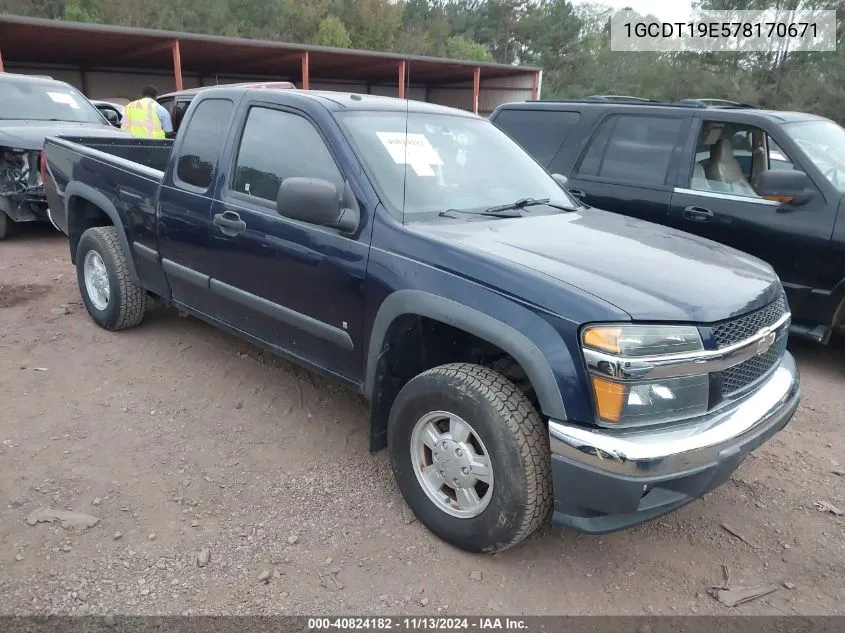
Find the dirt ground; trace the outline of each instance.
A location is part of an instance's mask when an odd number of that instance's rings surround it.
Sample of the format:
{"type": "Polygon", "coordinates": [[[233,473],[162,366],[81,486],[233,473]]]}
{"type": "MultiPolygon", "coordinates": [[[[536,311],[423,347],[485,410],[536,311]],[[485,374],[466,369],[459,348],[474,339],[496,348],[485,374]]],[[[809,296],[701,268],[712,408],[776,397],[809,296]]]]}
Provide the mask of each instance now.
{"type": "Polygon", "coordinates": [[[0,545],[0,612],[7,614],[280,614],[825,614],[842,613],[845,602],[845,517],[817,509],[817,500],[845,509],[842,390],[845,379],[845,345],[823,348],[793,340],[803,379],[803,403],[791,425],[748,459],[729,482],[706,497],[665,518],[625,532],[595,538],[552,527],[521,546],[495,556],[472,556],[445,545],[406,514],[385,455],[367,452],[367,405],[358,397],[197,320],[159,306],[138,329],[113,334],[97,328],[82,306],[64,238],[49,227],[24,229],[0,244],[0,545]],[[731,609],[715,601],[708,589],[723,583],[723,564],[729,569],[731,587],[774,585],[774,593],[731,609]],[[43,507],[88,513],[100,522],[78,532],[55,523],[27,524],[28,514],[43,507]],[[744,541],[721,527],[726,522],[744,541]]]}

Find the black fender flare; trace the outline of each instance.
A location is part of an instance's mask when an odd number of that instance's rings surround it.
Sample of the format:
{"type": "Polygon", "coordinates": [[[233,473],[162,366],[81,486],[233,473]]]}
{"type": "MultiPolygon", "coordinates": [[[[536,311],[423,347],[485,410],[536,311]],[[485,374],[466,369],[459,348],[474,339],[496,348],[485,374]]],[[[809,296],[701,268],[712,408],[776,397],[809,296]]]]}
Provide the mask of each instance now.
{"type": "MultiPolygon", "coordinates": [[[[65,209],[69,231],[71,224],[71,204],[74,198],[80,198],[98,207],[107,215],[118,230],[118,238],[126,256],[131,277],[135,283],[139,283],[139,278],[136,271],[134,257],[126,233],[125,225],[115,206],[104,194],[85,184],[75,180],[68,183],[65,192],[65,209]]],[[[75,261],[75,253],[71,252],[71,256],[75,261]]]]}
{"type": "Polygon", "coordinates": [[[417,290],[399,290],[389,295],[382,303],[374,320],[366,360],[365,395],[372,400],[379,357],[389,328],[396,318],[406,314],[412,314],[430,318],[458,328],[496,345],[509,354],[521,365],[533,387],[544,415],[566,421],[565,408],[560,390],[551,368],[544,354],[531,339],[507,324],[473,308],[440,296],[417,290]]]}

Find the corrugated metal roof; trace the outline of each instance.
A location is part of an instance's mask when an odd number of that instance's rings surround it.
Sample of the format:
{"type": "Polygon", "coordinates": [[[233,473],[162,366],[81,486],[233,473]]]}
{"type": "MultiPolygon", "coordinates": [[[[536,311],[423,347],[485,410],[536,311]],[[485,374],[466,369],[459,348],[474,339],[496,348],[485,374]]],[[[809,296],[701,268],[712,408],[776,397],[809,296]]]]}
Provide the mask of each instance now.
{"type": "Polygon", "coordinates": [[[484,77],[503,77],[538,72],[538,68],[359,50],[118,26],[81,23],[5,15],[0,15],[0,54],[6,63],[68,64],[89,68],[131,68],[172,69],[171,41],[179,40],[182,70],[205,73],[270,74],[280,76],[298,76],[301,53],[308,51],[311,78],[352,78],[373,82],[396,80],[396,66],[404,59],[407,64],[407,80],[413,83],[446,83],[470,78],[474,68],[479,66],[484,77]]]}

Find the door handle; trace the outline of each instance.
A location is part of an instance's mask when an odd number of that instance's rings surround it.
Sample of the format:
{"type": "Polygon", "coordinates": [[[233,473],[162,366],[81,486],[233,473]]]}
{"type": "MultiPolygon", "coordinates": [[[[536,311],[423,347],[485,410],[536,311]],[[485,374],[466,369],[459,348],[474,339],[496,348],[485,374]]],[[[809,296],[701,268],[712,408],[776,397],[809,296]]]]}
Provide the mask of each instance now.
{"type": "Polygon", "coordinates": [[[710,209],[694,206],[689,206],[684,209],[683,214],[684,217],[689,220],[699,222],[709,222],[714,217],[714,213],[710,209]]]}
{"type": "Polygon", "coordinates": [[[235,211],[227,210],[223,214],[214,214],[213,223],[220,228],[222,233],[228,236],[236,236],[242,233],[246,230],[246,224],[235,211]]]}
{"type": "Polygon", "coordinates": [[[573,196],[579,199],[580,200],[582,200],[586,197],[586,193],[584,191],[579,189],[567,188],[567,191],[573,196]]]}

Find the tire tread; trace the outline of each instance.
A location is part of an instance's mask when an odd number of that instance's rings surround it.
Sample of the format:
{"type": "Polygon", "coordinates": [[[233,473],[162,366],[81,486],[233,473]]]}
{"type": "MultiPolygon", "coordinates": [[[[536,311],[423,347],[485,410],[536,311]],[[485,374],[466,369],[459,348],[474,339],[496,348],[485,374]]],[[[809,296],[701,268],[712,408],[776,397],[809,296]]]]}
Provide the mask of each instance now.
{"type": "Polygon", "coordinates": [[[102,226],[88,229],[98,235],[106,247],[108,254],[115,266],[115,272],[117,279],[120,312],[115,322],[109,329],[116,330],[128,329],[139,325],[143,319],[146,310],[147,294],[145,290],[133,281],[128,263],[127,256],[122,247],[118,235],[118,229],[114,226],[102,226]]]}
{"type": "Polygon", "coordinates": [[[419,376],[439,375],[463,385],[465,389],[473,391],[488,401],[505,421],[517,444],[525,469],[527,493],[523,503],[522,520],[510,541],[502,543],[486,551],[502,551],[517,544],[532,534],[545,523],[552,513],[553,505],[553,495],[551,477],[551,460],[547,429],[537,411],[523,392],[512,382],[499,373],[487,367],[469,363],[453,363],[429,369],[419,376]]]}

